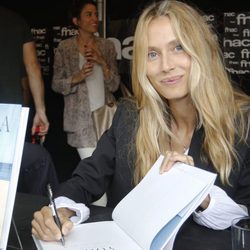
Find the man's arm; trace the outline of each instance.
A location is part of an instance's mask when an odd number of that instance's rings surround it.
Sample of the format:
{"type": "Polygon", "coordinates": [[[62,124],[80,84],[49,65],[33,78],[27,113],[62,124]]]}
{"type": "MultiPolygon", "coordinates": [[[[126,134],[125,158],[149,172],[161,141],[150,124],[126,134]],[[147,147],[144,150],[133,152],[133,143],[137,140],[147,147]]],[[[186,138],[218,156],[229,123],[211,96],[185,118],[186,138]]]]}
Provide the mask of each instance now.
{"type": "Polygon", "coordinates": [[[47,119],[44,100],[44,84],[41,71],[40,65],[37,56],[36,51],[36,47],[34,42],[28,42],[23,44],[23,59],[28,78],[30,88],[34,101],[36,112],[33,122],[32,131],[32,135],[33,133],[34,135],[36,126],[39,126],[41,135],[43,136],[48,132],[49,124],[49,123],[47,119]]]}
{"type": "Polygon", "coordinates": [[[31,102],[31,97],[32,99],[29,85],[29,82],[27,76],[23,76],[21,80],[22,87],[23,99],[23,104],[28,107],[29,106],[31,102]]]}

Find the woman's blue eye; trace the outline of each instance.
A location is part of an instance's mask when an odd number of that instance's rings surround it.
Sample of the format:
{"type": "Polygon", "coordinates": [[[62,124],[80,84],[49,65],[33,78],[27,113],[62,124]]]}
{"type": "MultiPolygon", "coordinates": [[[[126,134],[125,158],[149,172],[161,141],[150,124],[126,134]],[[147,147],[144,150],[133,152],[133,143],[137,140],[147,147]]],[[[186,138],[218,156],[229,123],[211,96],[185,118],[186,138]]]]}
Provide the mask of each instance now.
{"type": "Polygon", "coordinates": [[[148,56],[149,60],[153,60],[157,57],[157,53],[154,51],[152,51],[148,53],[148,56]]]}
{"type": "Polygon", "coordinates": [[[182,51],[183,49],[182,45],[178,44],[175,48],[176,51],[182,51]]]}

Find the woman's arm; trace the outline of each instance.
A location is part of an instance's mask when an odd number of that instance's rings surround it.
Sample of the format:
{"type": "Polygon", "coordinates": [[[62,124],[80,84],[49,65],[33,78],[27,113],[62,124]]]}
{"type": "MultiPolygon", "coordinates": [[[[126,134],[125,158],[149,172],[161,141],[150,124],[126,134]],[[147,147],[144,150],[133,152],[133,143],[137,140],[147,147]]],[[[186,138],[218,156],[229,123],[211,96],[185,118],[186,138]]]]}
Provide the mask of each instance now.
{"type": "Polygon", "coordinates": [[[248,215],[247,211],[248,210],[238,204],[229,197],[224,190],[214,185],[210,192],[209,197],[210,195],[210,201],[206,209],[201,211],[197,211],[193,213],[193,218],[198,224],[217,230],[222,230],[227,228],[231,226],[231,223],[234,218],[236,218],[248,215]]]}

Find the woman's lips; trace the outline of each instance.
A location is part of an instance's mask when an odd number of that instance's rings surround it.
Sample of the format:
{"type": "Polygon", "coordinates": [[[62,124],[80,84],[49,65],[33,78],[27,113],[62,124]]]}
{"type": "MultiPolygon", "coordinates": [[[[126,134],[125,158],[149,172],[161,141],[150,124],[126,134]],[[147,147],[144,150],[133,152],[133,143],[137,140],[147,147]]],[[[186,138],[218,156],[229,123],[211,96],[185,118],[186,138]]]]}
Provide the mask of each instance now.
{"type": "Polygon", "coordinates": [[[178,75],[180,76],[169,77],[162,80],[161,81],[162,85],[163,84],[171,85],[179,83],[182,78],[182,75],[178,75]]]}

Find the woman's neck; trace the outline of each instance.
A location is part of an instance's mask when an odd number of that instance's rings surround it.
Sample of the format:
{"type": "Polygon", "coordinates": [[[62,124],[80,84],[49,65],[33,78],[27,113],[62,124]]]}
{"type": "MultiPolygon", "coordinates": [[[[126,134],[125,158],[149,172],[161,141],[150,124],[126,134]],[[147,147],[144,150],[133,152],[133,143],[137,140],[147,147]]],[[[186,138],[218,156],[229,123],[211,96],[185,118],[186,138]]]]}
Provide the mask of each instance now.
{"type": "Polygon", "coordinates": [[[191,101],[185,101],[187,100],[180,102],[170,102],[169,104],[171,112],[171,130],[173,134],[174,134],[176,138],[175,140],[171,142],[171,150],[179,151],[180,152],[184,150],[185,151],[190,145],[193,133],[197,124],[197,116],[196,111],[191,101]]]}
{"type": "Polygon", "coordinates": [[[80,31],[78,37],[78,41],[80,46],[88,46],[93,45],[94,41],[95,41],[95,37],[92,33],[88,33],[80,31]]]}
{"type": "Polygon", "coordinates": [[[173,117],[173,120],[177,127],[178,128],[184,127],[189,128],[192,130],[194,126],[195,126],[197,121],[196,122],[197,117],[196,110],[189,96],[188,96],[180,100],[169,101],[168,104],[170,108],[171,112],[171,116],[173,117]]]}
{"type": "Polygon", "coordinates": [[[171,125],[173,125],[179,130],[189,131],[193,131],[196,126],[197,122],[197,116],[195,111],[194,110],[190,111],[186,110],[186,113],[172,113],[172,118],[171,125]]]}

